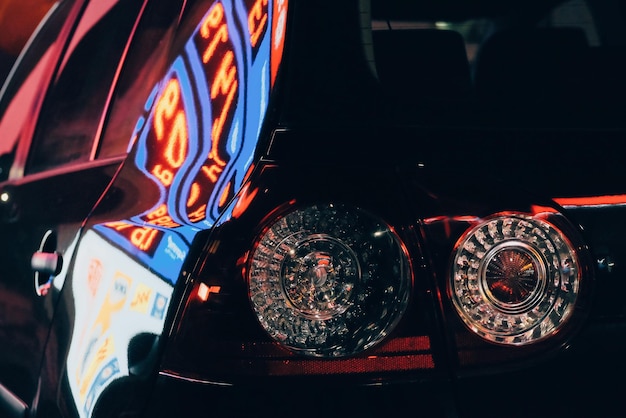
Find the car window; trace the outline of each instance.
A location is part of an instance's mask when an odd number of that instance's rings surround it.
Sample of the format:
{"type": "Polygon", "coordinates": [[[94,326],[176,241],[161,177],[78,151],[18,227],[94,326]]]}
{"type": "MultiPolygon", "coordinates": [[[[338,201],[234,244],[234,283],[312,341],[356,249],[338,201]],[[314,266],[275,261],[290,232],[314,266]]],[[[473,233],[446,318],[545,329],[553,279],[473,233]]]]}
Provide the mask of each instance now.
{"type": "Polygon", "coordinates": [[[92,151],[100,129],[102,115],[118,70],[118,65],[123,54],[143,2],[139,0],[130,1],[108,1],[92,2],[88,7],[73,39],[70,44],[69,56],[64,59],[61,70],[45,100],[25,173],[30,174],[72,163],[89,161],[92,156],[92,151]]]}

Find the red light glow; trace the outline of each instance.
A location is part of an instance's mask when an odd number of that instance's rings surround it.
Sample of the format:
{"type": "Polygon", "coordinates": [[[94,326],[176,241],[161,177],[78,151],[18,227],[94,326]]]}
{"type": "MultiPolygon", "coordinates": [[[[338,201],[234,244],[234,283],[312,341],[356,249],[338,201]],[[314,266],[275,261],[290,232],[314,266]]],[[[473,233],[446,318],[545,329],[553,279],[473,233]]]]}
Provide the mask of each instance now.
{"type": "Polygon", "coordinates": [[[197,295],[199,300],[200,299],[202,302],[206,302],[209,298],[211,293],[212,294],[219,294],[222,287],[218,286],[209,286],[204,283],[200,283],[198,287],[197,295]]]}
{"type": "Polygon", "coordinates": [[[589,207],[621,205],[626,205],[626,195],[606,195],[602,196],[579,197],[567,198],[555,198],[554,200],[563,207],[589,207]]]}
{"type": "Polygon", "coordinates": [[[302,360],[268,361],[267,365],[268,375],[275,376],[300,375],[322,375],[357,374],[379,372],[402,371],[421,369],[433,369],[435,365],[431,354],[411,354],[402,356],[384,357],[371,356],[368,358],[356,358],[333,360],[332,362],[320,360],[302,360]]]}
{"type": "Polygon", "coordinates": [[[245,185],[242,189],[241,193],[234,207],[232,217],[236,218],[240,217],[246,210],[254,199],[258,192],[257,188],[250,190],[249,185],[245,185]]]}
{"type": "Polygon", "coordinates": [[[554,208],[545,206],[536,205],[532,205],[531,208],[531,213],[534,215],[544,214],[555,213],[557,212],[554,208]]]}

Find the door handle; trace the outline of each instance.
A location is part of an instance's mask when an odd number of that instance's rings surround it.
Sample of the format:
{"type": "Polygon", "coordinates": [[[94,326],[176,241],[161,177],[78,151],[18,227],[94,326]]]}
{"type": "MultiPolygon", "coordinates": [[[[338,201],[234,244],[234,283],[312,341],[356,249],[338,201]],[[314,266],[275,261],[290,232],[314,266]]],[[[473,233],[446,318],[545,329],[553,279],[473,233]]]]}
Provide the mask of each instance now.
{"type": "Polygon", "coordinates": [[[56,245],[56,237],[52,230],[48,230],[44,235],[39,248],[31,257],[31,267],[34,272],[34,285],[35,293],[39,296],[45,296],[48,292],[52,283],[52,278],[61,272],[63,265],[63,257],[59,252],[55,251],[56,245]]]}
{"type": "Polygon", "coordinates": [[[31,261],[31,267],[35,272],[52,276],[59,274],[62,268],[63,259],[60,253],[56,252],[48,252],[38,251],[33,254],[31,261]]]}

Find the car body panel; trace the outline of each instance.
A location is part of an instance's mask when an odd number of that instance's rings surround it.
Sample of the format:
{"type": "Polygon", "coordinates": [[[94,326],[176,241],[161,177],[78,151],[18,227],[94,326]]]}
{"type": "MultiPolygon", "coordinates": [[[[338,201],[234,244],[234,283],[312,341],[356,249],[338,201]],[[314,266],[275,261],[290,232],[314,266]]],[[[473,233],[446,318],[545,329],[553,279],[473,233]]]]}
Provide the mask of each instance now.
{"type": "MultiPolygon", "coordinates": [[[[12,342],[0,348],[0,411],[19,416],[54,418],[133,416],[251,416],[265,411],[278,416],[376,416],[409,408],[428,416],[499,416],[511,410],[512,395],[518,415],[618,414],[625,411],[617,395],[624,385],[609,383],[624,370],[626,303],[621,300],[625,195],[623,162],[614,145],[624,138],[624,121],[619,100],[597,107],[573,100],[556,109],[536,98],[490,102],[413,95],[431,61],[422,58],[389,85],[375,59],[380,37],[370,33],[379,18],[391,29],[399,15],[421,19],[468,17],[464,2],[452,2],[449,8],[427,1],[387,9],[375,1],[317,2],[270,0],[91,1],[71,3],[73,14],[46,51],[49,61],[5,86],[5,97],[24,98],[4,105],[0,131],[10,168],[0,186],[1,234],[0,261],[11,267],[0,276],[0,308],[7,312],[0,336],[12,342]],[[271,338],[254,309],[248,286],[252,255],[274,221],[298,209],[323,206],[357,209],[373,216],[396,237],[410,269],[406,312],[378,344],[360,353],[330,358],[310,356],[271,338]],[[456,313],[450,282],[453,255],[467,231],[496,216],[521,216],[545,221],[559,230],[576,253],[577,303],[566,324],[532,344],[513,346],[480,338],[456,313]],[[62,253],[63,268],[36,284],[29,258],[36,250],[62,253]],[[573,399],[600,386],[602,407],[573,399]],[[37,123],[28,121],[23,102],[33,109],[37,123]],[[538,398],[549,398],[540,412],[538,398]]],[[[476,10],[490,17],[512,11],[499,2],[481,1],[476,10]]],[[[533,14],[549,9],[553,2],[531,3],[533,14]]],[[[428,40],[419,51],[438,52],[428,40]]],[[[521,25],[529,16],[510,12],[521,25]]],[[[398,50],[401,59],[410,56],[408,48],[398,50]]]]}
{"type": "Polygon", "coordinates": [[[64,369],[50,370],[49,380],[62,382],[63,391],[40,397],[38,408],[46,413],[59,413],[84,417],[103,412],[121,386],[128,397],[141,389],[141,382],[152,369],[175,287],[185,276],[185,265],[193,262],[193,243],[197,234],[214,226],[217,221],[232,216],[224,210],[237,194],[252,165],[276,69],[281,58],[279,39],[271,37],[277,32],[273,9],[266,5],[260,9],[257,36],[247,32],[250,7],[242,2],[205,2],[189,13],[189,22],[183,21],[181,32],[191,30],[181,42],[180,55],[175,57],[148,97],[129,137],[132,146],[121,168],[89,218],[76,245],[76,254],[64,282],[65,290],[47,353],[51,357],[66,356],[64,369]],[[69,339],[62,338],[68,328],[73,330],[69,339]],[[271,54],[272,39],[278,48],[271,54]],[[225,30],[225,38],[216,30],[225,30]]]}
{"type": "MultiPolygon", "coordinates": [[[[30,406],[37,396],[41,363],[56,305],[61,293],[63,277],[69,269],[77,237],[84,221],[117,171],[122,158],[91,160],[91,149],[95,141],[93,126],[87,120],[97,121],[101,118],[109,87],[100,88],[100,97],[94,94],[89,117],[86,113],[78,117],[82,124],[73,119],[68,124],[69,112],[65,115],[66,119],[52,115],[60,109],[67,111],[74,97],[66,94],[64,108],[47,93],[58,94],[68,84],[66,74],[75,73],[80,65],[76,56],[82,53],[94,28],[87,24],[80,33],[72,34],[73,22],[80,15],[88,21],[95,11],[88,8],[83,11],[83,2],[63,2],[50,12],[49,17],[58,33],[56,38],[50,38],[51,34],[44,30],[35,34],[32,52],[27,52],[20,60],[17,68],[28,68],[39,48],[45,48],[44,59],[35,64],[24,83],[16,91],[14,85],[20,86],[19,73],[5,85],[4,112],[1,124],[4,145],[15,144],[5,156],[13,155],[10,173],[7,169],[2,175],[10,177],[0,185],[4,198],[2,208],[2,246],[3,262],[7,267],[2,276],[2,283],[6,290],[3,300],[6,322],[2,329],[6,337],[3,359],[1,384],[24,405],[30,406]],[[58,151],[53,149],[55,129],[65,129],[65,135],[76,136],[84,143],[79,147],[71,147],[70,152],[80,149],[78,163],[66,164],[75,158],[62,149],[58,151]],[[57,258],[57,272],[36,271],[31,266],[31,258],[38,251],[57,258]],[[60,73],[55,73],[57,66],[51,63],[61,57],[69,61],[60,73]],[[33,123],[39,119],[22,119],[26,115],[41,115],[40,123],[33,123]],[[69,39],[76,47],[66,52],[65,45],[69,39]],[[35,154],[44,162],[45,166],[36,161],[35,154]],[[52,89],[47,87],[52,81],[52,89]]],[[[107,51],[107,58],[122,53],[128,35],[124,35],[121,43],[111,43],[113,51],[107,51]]],[[[115,74],[116,63],[114,58],[108,69],[110,78],[115,74]]],[[[87,86],[73,77],[68,83],[76,86],[87,86]]],[[[132,20],[130,27],[122,25],[120,32],[132,29],[132,20]]]]}

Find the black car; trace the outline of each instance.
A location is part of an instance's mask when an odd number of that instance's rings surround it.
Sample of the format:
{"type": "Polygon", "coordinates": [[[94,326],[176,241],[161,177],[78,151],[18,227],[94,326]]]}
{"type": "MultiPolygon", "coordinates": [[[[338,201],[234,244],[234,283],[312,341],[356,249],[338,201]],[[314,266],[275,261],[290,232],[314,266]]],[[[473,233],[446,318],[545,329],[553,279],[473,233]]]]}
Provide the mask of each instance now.
{"type": "Polygon", "coordinates": [[[72,418],[77,417],[296,416],[361,417],[390,415],[449,417],[626,416],[626,271],[626,171],[622,147],[626,136],[626,3],[622,0],[528,0],[521,2],[482,0],[291,0],[59,0],[49,11],[13,67],[0,95],[0,417],[72,418]]]}

